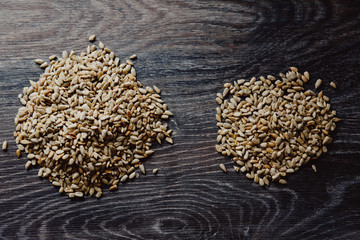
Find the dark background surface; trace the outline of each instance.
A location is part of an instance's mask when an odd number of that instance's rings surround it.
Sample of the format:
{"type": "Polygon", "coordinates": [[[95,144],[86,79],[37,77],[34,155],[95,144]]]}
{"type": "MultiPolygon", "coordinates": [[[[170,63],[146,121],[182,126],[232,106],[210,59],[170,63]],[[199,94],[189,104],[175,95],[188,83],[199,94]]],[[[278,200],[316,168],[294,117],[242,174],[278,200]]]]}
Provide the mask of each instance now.
{"type": "Polygon", "coordinates": [[[360,239],[360,174],[360,108],[360,63],[360,1],[126,1],[0,1],[0,141],[9,140],[8,152],[0,151],[0,238],[11,239],[360,239]],[[138,55],[135,66],[140,81],[145,85],[157,85],[162,91],[162,97],[175,115],[170,121],[175,145],[157,145],[155,154],[144,163],[148,171],[159,167],[159,175],[148,174],[120,186],[117,192],[105,192],[101,200],[88,197],[75,201],[61,195],[48,181],[37,179],[37,167],[27,171],[23,168],[27,158],[17,159],[15,155],[16,146],[13,136],[15,115],[20,105],[17,96],[30,80],[37,80],[42,71],[32,60],[60,53],[64,50],[85,51],[90,34],[94,34],[122,60],[134,53],[138,55]],[[312,172],[311,165],[302,166],[301,171],[288,177],[288,185],[273,184],[269,187],[262,188],[246,179],[245,174],[233,172],[231,160],[219,154],[214,149],[217,130],[215,117],[216,93],[222,91],[223,84],[237,79],[283,72],[290,66],[297,66],[301,72],[308,70],[312,78],[308,85],[311,89],[317,78],[322,78],[324,82],[321,89],[330,97],[332,106],[342,120],[333,135],[335,140],[329,147],[329,152],[315,161],[319,173],[312,172]],[[226,174],[217,166],[223,162],[231,170],[226,174]],[[338,87],[335,91],[329,87],[329,81],[335,81],[338,87]]]}

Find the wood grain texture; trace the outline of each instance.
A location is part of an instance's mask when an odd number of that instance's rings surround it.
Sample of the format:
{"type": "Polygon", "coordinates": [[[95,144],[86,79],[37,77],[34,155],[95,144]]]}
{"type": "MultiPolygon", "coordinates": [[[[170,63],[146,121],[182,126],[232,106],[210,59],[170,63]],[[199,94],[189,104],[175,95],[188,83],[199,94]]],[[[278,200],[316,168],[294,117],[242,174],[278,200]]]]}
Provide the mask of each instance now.
{"type": "Polygon", "coordinates": [[[360,1],[169,1],[144,0],[102,1],[52,1],[21,0],[17,1],[0,1],[0,140],[9,140],[8,152],[0,152],[0,239],[360,239],[360,164],[359,160],[360,152],[360,1]],[[30,80],[37,80],[41,71],[31,59],[42,58],[68,50],[85,51],[90,34],[94,34],[122,59],[135,53],[139,56],[135,66],[140,80],[145,85],[156,85],[162,89],[162,96],[175,116],[170,120],[170,126],[174,131],[174,145],[155,146],[156,153],[144,163],[147,169],[159,168],[158,176],[148,174],[123,185],[115,192],[106,191],[103,199],[87,198],[77,201],[58,194],[57,189],[46,180],[40,180],[36,175],[38,169],[24,170],[25,158],[17,159],[15,155],[16,146],[12,134],[14,127],[13,119],[20,105],[16,96],[30,80]],[[288,186],[273,184],[268,188],[262,188],[233,171],[224,174],[217,165],[224,162],[229,169],[232,165],[230,160],[217,153],[214,148],[217,132],[215,116],[215,97],[225,83],[238,79],[285,71],[288,66],[296,66],[302,71],[308,70],[312,77],[311,86],[318,77],[324,80],[323,90],[331,99],[331,103],[341,119],[327,154],[316,160],[318,174],[313,172],[310,165],[304,166],[301,171],[288,177],[288,186]],[[331,81],[337,82],[338,90],[333,90],[327,85],[331,81]]]}

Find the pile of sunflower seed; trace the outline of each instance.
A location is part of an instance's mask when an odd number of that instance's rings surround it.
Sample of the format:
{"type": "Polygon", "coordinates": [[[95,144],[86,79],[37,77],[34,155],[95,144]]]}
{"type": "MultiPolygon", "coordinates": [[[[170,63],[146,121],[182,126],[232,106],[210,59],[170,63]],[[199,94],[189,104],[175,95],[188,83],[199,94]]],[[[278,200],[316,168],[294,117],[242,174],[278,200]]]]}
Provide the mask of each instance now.
{"type": "MultiPolygon", "coordinates": [[[[246,177],[263,186],[271,181],[276,181],[282,184],[286,184],[285,175],[298,171],[301,166],[318,157],[327,150],[326,144],[330,143],[332,139],[329,134],[335,129],[337,123],[340,119],[336,117],[336,111],[330,109],[329,98],[321,91],[317,94],[311,90],[304,90],[303,84],[308,82],[310,77],[309,73],[300,74],[297,68],[290,66],[290,71],[285,74],[280,73],[278,79],[270,75],[266,78],[262,76],[258,79],[254,77],[249,80],[241,79],[224,85],[223,93],[218,93],[216,100],[220,106],[216,110],[217,127],[219,127],[217,141],[216,150],[226,156],[231,156],[236,165],[234,167],[235,171],[246,172],[246,177]]],[[[220,164],[220,168],[226,172],[225,164],[220,164]]],[[[322,84],[317,81],[316,88],[322,84]]]]}
{"type": "MultiPolygon", "coordinates": [[[[160,90],[156,87],[143,87],[141,83],[137,81],[136,72],[132,62],[128,59],[122,64],[117,56],[100,41],[98,49],[95,45],[88,46],[87,51],[77,55],[72,51],[69,53],[64,51],[61,57],[49,56],[50,64],[38,59],[34,61],[46,69],[37,82],[30,81],[31,86],[23,88],[23,94],[18,95],[23,106],[19,110],[15,119],[16,129],[14,134],[18,148],[16,153],[19,158],[22,150],[26,152],[28,159],[25,168],[39,164],[38,177],[48,178],[53,185],[59,187],[59,192],[67,194],[70,198],[77,197],[82,197],[87,194],[102,197],[102,185],[108,185],[110,190],[115,190],[120,182],[138,177],[137,168],[145,175],[145,167],[141,162],[155,151],[150,149],[155,140],[161,144],[163,140],[172,143],[171,132],[162,120],[167,119],[172,115],[160,97],[160,90]]],[[[135,59],[137,55],[133,55],[129,59],[135,59]]],[[[91,37],[90,41],[94,41],[95,37],[91,37]]]]}

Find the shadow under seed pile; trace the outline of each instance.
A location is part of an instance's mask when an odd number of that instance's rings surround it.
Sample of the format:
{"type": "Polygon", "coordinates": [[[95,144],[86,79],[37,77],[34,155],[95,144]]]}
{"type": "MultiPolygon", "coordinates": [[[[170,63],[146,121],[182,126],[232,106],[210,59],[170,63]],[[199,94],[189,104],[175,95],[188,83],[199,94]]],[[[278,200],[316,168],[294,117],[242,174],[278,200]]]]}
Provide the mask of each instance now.
{"type": "MultiPolygon", "coordinates": [[[[30,81],[31,86],[23,88],[23,95],[19,96],[21,103],[25,106],[20,108],[15,119],[16,129],[15,135],[18,148],[17,154],[20,158],[20,151],[25,151],[29,160],[25,165],[27,169],[32,165],[41,165],[37,176],[49,179],[54,186],[60,187],[59,192],[63,192],[72,197],[81,197],[87,194],[98,197],[102,195],[101,184],[109,185],[111,190],[117,189],[118,183],[138,177],[137,168],[145,175],[145,169],[141,161],[153,153],[151,147],[154,141],[161,143],[163,139],[172,144],[171,132],[161,120],[169,118],[172,114],[167,108],[160,96],[160,90],[156,87],[143,87],[136,77],[136,72],[130,59],[121,64],[112,51],[107,48],[100,42],[99,49],[94,45],[88,46],[87,52],[77,55],[72,51],[68,53],[64,51],[61,58],[54,56],[49,56],[50,64],[39,59],[35,61],[45,69],[38,82],[30,81]]],[[[137,57],[133,55],[131,59],[137,57]]]]}

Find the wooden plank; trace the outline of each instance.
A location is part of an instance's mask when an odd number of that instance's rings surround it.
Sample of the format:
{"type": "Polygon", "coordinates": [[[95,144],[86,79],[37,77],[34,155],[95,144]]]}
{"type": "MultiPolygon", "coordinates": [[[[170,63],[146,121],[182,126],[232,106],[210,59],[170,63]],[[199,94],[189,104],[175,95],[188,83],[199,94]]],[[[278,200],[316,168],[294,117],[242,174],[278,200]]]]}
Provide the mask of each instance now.
{"type": "Polygon", "coordinates": [[[359,191],[360,115],[359,102],[360,76],[360,3],[356,1],[263,1],[259,2],[227,1],[127,1],[50,1],[21,0],[0,2],[0,141],[9,140],[8,152],[0,151],[0,238],[11,239],[265,239],[359,239],[360,195],[359,191]],[[65,50],[85,51],[90,34],[94,34],[122,59],[135,53],[139,56],[135,65],[140,81],[145,85],[157,85],[174,116],[169,123],[174,132],[174,145],[155,146],[156,153],[144,163],[148,170],[159,168],[159,175],[148,174],[123,185],[115,192],[106,191],[103,199],[88,198],[72,201],[58,194],[58,190],[47,181],[36,178],[37,169],[24,170],[25,158],[17,159],[15,155],[16,148],[12,133],[15,129],[13,119],[20,105],[17,96],[30,80],[37,80],[42,70],[31,60],[57,54],[65,50]],[[216,152],[214,148],[217,131],[215,116],[215,94],[221,91],[224,83],[241,78],[284,72],[288,66],[296,66],[301,71],[310,71],[312,78],[311,89],[317,78],[323,78],[323,89],[341,118],[328,153],[316,161],[318,173],[313,172],[310,165],[303,167],[301,171],[288,177],[288,186],[273,184],[268,188],[262,188],[246,179],[245,175],[230,171],[226,174],[219,169],[219,162],[231,169],[231,161],[216,152]],[[329,88],[330,80],[338,85],[336,90],[329,88]]]}

